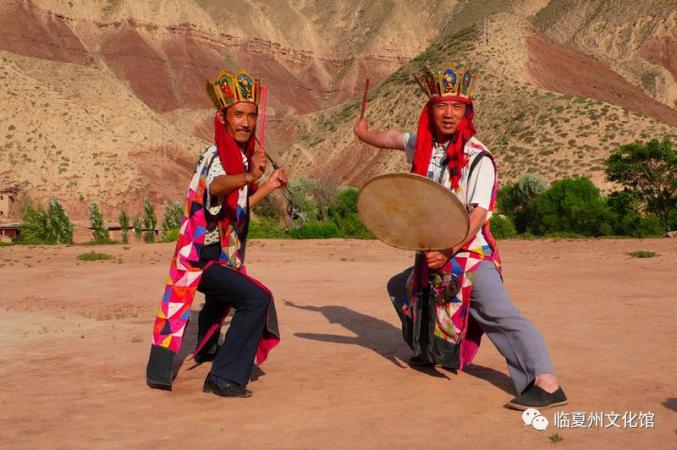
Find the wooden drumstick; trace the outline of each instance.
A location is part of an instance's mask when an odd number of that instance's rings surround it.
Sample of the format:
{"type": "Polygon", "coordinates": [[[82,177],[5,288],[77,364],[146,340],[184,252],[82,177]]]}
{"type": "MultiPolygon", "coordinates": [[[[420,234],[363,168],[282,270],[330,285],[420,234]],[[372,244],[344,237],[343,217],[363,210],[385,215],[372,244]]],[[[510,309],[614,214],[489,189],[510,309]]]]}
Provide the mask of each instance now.
{"type": "Polygon", "coordinates": [[[362,100],[361,109],[360,119],[362,119],[363,118],[365,113],[367,100],[369,85],[369,80],[368,77],[365,81],[365,85],[364,92],[362,100]]]}
{"type": "Polygon", "coordinates": [[[267,90],[266,86],[262,86],[261,89],[260,105],[259,112],[259,131],[258,135],[259,145],[265,148],[265,128],[266,112],[267,90]]]}

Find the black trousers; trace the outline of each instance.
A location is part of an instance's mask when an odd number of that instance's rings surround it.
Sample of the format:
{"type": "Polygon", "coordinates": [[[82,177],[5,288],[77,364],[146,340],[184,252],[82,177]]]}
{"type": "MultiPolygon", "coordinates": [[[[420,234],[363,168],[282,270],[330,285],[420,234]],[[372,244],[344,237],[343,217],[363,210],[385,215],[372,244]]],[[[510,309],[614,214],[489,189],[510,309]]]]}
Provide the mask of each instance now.
{"type": "MultiPolygon", "coordinates": [[[[262,335],[270,304],[272,300],[268,293],[244,275],[234,270],[216,265],[205,270],[197,289],[205,294],[205,303],[198,317],[198,338],[205,336],[209,327],[220,319],[228,306],[235,310],[229,329],[226,333],[224,342],[219,348],[211,368],[210,374],[241,385],[246,385],[251,377],[256,351],[262,335]]],[[[218,330],[206,346],[216,345],[219,334],[218,330]]]]}

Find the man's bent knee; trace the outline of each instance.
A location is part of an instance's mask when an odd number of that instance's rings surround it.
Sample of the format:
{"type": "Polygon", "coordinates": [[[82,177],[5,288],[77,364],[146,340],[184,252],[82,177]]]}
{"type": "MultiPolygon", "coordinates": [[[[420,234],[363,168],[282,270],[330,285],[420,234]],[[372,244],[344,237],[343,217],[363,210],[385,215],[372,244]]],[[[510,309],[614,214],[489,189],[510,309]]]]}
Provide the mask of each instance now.
{"type": "Polygon", "coordinates": [[[252,308],[263,308],[267,309],[271,305],[272,301],[272,296],[266,292],[262,291],[253,299],[252,304],[252,308]]]}

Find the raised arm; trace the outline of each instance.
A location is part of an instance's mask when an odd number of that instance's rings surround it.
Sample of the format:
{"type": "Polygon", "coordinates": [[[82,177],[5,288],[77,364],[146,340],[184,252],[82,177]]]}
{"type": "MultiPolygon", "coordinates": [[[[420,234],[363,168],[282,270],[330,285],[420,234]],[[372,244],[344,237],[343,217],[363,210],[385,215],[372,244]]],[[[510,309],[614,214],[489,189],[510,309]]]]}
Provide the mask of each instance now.
{"type": "Polygon", "coordinates": [[[249,171],[234,175],[221,175],[216,177],[209,186],[209,191],[212,196],[227,196],[232,192],[241,188],[246,185],[258,180],[264,173],[267,162],[264,150],[258,146],[251,159],[251,165],[249,171]]]}
{"type": "Polygon", "coordinates": [[[401,132],[396,130],[374,131],[370,131],[366,118],[360,118],[355,124],[353,128],[354,132],[358,139],[370,145],[385,149],[389,149],[404,150],[404,134],[401,132]]]}

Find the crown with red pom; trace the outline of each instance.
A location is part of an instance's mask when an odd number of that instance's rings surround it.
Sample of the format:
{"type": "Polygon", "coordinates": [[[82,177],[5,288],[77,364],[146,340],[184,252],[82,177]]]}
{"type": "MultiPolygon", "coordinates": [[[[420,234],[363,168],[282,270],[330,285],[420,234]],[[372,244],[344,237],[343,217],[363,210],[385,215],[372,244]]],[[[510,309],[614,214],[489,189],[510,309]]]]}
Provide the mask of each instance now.
{"type": "Polygon", "coordinates": [[[449,96],[463,99],[472,100],[471,95],[476,75],[476,71],[461,65],[456,65],[448,68],[433,71],[426,67],[424,67],[421,74],[414,77],[423,91],[429,98],[434,97],[444,97],[449,96]]]}
{"type": "Polygon", "coordinates": [[[241,69],[238,74],[234,74],[225,70],[220,71],[215,81],[206,80],[206,90],[215,107],[218,109],[226,108],[236,103],[243,102],[251,102],[259,104],[261,93],[261,84],[259,79],[255,78],[242,69],[241,69]]]}

